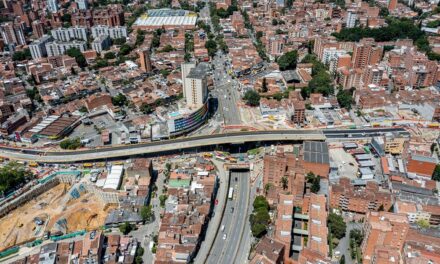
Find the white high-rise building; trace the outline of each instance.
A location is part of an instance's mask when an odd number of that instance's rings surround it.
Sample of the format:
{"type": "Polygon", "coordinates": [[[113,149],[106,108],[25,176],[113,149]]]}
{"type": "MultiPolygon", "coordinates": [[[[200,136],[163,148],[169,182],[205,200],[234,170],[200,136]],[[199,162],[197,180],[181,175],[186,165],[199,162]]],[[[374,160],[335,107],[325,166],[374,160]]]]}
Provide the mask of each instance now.
{"type": "Polygon", "coordinates": [[[47,43],[53,40],[53,39],[51,36],[45,35],[44,36],[37,40],[33,42],[29,45],[30,52],[33,59],[37,59],[48,56],[47,55],[46,44],[47,43]]]}
{"type": "Polygon", "coordinates": [[[86,0],[76,0],[74,1],[78,4],[78,8],[81,10],[87,10],[88,8],[88,1],[86,0]]]}
{"type": "Polygon", "coordinates": [[[50,42],[45,45],[47,51],[47,55],[50,57],[53,56],[57,56],[65,54],[66,51],[71,48],[76,48],[83,52],[86,50],[87,46],[85,41],[79,41],[63,42],[53,41],[55,42],[50,42]]]}
{"type": "Polygon", "coordinates": [[[26,41],[23,30],[22,25],[13,23],[14,22],[7,22],[0,25],[0,32],[3,40],[6,45],[12,45],[10,44],[19,45],[25,45],[26,41]]]}
{"type": "Polygon", "coordinates": [[[205,102],[207,98],[208,93],[207,88],[207,81],[206,77],[207,73],[207,64],[200,64],[196,66],[195,63],[183,63],[181,69],[182,67],[182,74],[184,95],[186,99],[187,105],[190,107],[195,107],[202,106],[205,102]]]}
{"type": "Polygon", "coordinates": [[[332,48],[327,48],[323,50],[322,63],[326,65],[329,65],[331,61],[337,58],[339,54],[340,55],[348,53],[344,50],[340,49],[336,49],[335,47],[330,47],[332,48]]]}
{"type": "Polygon", "coordinates": [[[104,50],[108,49],[111,45],[111,41],[108,35],[100,35],[99,37],[95,38],[93,42],[92,43],[92,49],[96,51],[97,53],[101,53],[104,50]]]}
{"type": "Polygon", "coordinates": [[[96,38],[101,35],[107,35],[112,39],[121,38],[125,38],[129,35],[127,33],[127,29],[125,26],[121,26],[111,27],[104,25],[96,25],[91,28],[91,30],[93,38],[96,38]]]}
{"type": "Polygon", "coordinates": [[[57,40],[65,42],[69,41],[74,40],[74,39],[87,41],[87,31],[85,27],[80,27],[76,26],[78,27],[60,28],[59,28],[51,30],[51,33],[54,39],[57,40]]]}
{"type": "Polygon", "coordinates": [[[57,0],[47,0],[47,7],[51,13],[55,13],[59,10],[58,5],[58,4],[57,0]]]}
{"type": "Polygon", "coordinates": [[[357,18],[357,13],[356,15],[355,11],[350,11],[350,9],[347,13],[346,27],[348,28],[352,28],[355,27],[357,18]]]}

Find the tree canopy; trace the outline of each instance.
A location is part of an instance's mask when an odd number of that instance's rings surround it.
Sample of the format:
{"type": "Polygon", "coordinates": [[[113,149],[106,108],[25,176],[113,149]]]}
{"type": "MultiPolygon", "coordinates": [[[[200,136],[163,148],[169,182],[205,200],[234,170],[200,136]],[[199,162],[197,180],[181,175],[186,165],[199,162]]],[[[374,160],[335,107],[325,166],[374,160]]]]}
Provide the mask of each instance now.
{"type": "Polygon", "coordinates": [[[63,149],[73,150],[77,149],[82,146],[82,145],[79,138],[74,138],[72,139],[68,138],[60,142],[60,147],[63,149]]]}
{"type": "Polygon", "coordinates": [[[66,53],[67,55],[74,58],[77,63],[79,67],[83,68],[87,66],[87,64],[86,60],[84,56],[79,49],[75,48],[71,48],[66,51],[66,53]]]}
{"type": "Polygon", "coordinates": [[[251,215],[250,214],[250,219],[251,229],[253,236],[260,238],[261,237],[266,233],[267,229],[267,225],[269,224],[270,220],[269,209],[269,205],[265,197],[260,195],[255,198],[253,205],[254,205],[254,209],[251,215]]]}
{"type": "Polygon", "coordinates": [[[248,105],[253,106],[258,106],[260,101],[260,96],[257,92],[253,90],[250,90],[246,92],[243,98],[246,102],[248,105]]]}
{"type": "Polygon", "coordinates": [[[4,166],[0,170],[0,194],[5,194],[15,189],[20,185],[34,178],[34,176],[31,171],[27,170],[24,166],[16,162],[10,162],[4,166]]]}
{"type": "Polygon", "coordinates": [[[346,224],[343,219],[341,215],[336,214],[332,212],[328,215],[328,226],[330,230],[332,235],[338,239],[340,239],[344,237],[346,232],[346,224]]]}
{"type": "Polygon", "coordinates": [[[296,50],[292,51],[290,51],[284,54],[278,58],[277,62],[279,66],[280,70],[284,71],[287,70],[292,70],[296,69],[297,63],[298,55],[296,50]]]}
{"type": "Polygon", "coordinates": [[[347,108],[345,109],[350,110],[353,102],[352,91],[353,90],[341,90],[343,91],[339,91],[337,95],[337,99],[339,104],[342,108],[347,108]]]}

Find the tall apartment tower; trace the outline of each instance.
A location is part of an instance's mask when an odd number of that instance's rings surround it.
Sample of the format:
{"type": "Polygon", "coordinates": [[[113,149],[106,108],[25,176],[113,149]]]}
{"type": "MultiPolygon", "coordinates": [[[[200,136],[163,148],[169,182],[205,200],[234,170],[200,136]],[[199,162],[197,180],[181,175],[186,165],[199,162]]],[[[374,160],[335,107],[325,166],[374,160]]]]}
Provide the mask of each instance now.
{"type": "Polygon", "coordinates": [[[357,15],[355,11],[353,10],[348,10],[347,13],[346,26],[347,28],[351,28],[355,27],[357,18],[357,15]]]}
{"type": "Polygon", "coordinates": [[[376,64],[376,63],[380,62],[382,55],[383,49],[382,47],[378,47],[374,45],[374,40],[370,39],[362,39],[360,42],[355,45],[352,58],[353,60],[353,67],[356,68],[364,68],[368,65],[376,64]]]}
{"type": "Polygon", "coordinates": [[[8,22],[0,25],[0,32],[4,41],[6,45],[12,45],[10,44],[19,45],[24,45],[27,43],[26,42],[23,30],[21,26],[22,25],[11,23],[13,22],[8,22]]]}
{"type": "Polygon", "coordinates": [[[395,10],[397,7],[397,2],[399,1],[395,0],[388,0],[388,10],[391,11],[395,10]]]}
{"type": "Polygon", "coordinates": [[[88,1],[86,0],[78,0],[74,1],[78,4],[78,8],[81,10],[87,10],[88,8],[88,1]]]}
{"type": "Polygon", "coordinates": [[[40,38],[44,35],[44,30],[43,25],[40,20],[36,20],[32,22],[32,30],[35,37],[40,38]]]}
{"type": "Polygon", "coordinates": [[[181,66],[182,71],[183,89],[187,104],[190,107],[196,107],[200,106],[204,104],[207,98],[207,77],[206,79],[207,71],[207,64],[201,64],[197,65],[194,63],[185,63],[181,66]]]}
{"type": "Polygon", "coordinates": [[[146,73],[151,72],[152,68],[150,58],[150,53],[148,49],[142,49],[144,50],[139,50],[138,53],[140,60],[140,67],[142,71],[146,73]]]}
{"type": "Polygon", "coordinates": [[[56,13],[59,9],[58,7],[58,3],[57,0],[47,0],[47,6],[48,10],[52,13],[56,13]]]}

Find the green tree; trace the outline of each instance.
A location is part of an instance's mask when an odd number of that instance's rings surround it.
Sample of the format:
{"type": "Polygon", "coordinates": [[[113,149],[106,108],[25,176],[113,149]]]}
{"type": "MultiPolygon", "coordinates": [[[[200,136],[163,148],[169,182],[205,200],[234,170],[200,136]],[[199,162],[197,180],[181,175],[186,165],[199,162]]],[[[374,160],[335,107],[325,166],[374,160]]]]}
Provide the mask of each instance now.
{"type": "Polygon", "coordinates": [[[253,106],[258,106],[260,101],[260,96],[257,92],[253,90],[250,90],[246,92],[243,98],[244,98],[248,105],[253,106]]]}
{"type": "Polygon", "coordinates": [[[281,179],[281,183],[283,190],[286,190],[288,187],[288,178],[285,176],[284,175],[281,179]]]}
{"type": "Polygon", "coordinates": [[[145,114],[149,114],[153,112],[153,108],[148,104],[147,103],[143,103],[140,108],[140,111],[145,114]]]}
{"type": "Polygon", "coordinates": [[[13,61],[19,61],[28,60],[32,58],[31,54],[29,49],[26,48],[21,51],[16,51],[13,55],[12,57],[13,61]]]}
{"type": "Polygon", "coordinates": [[[141,264],[143,263],[143,259],[142,258],[144,254],[144,250],[145,251],[143,247],[139,246],[136,250],[134,263],[137,264],[141,264]]]}
{"type": "Polygon", "coordinates": [[[309,83],[307,89],[307,96],[308,96],[312,93],[320,93],[326,96],[333,94],[334,90],[332,83],[332,80],[330,76],[327,72],[323,71],[321,71],[315,75],[309,83]]]}
{"type": "Polygon", "coordinates": [[[132,51],[132,47],[130,45],[126,44],[122,44],[119,51],[119,54],[123,56],[127,55],[132,51]]]}
{"type": "Polygon", "coordinates": [[[347,108],[345,109],[350,110],[353,102],[352,92],[351,94],[350,90],[343,90],[337,93],[337,100],[339,104],[342,108],[347,108]]]}
{"type": "Polygon", "coordinates": [[[79,110],[79,112],[84,113],[88,113],[88,110],[86,106],[82,106],[79,110]]]}
{"type": "Polygon", "coordinates": [[[332,212],[328,215],[328,226],[332,234],[332,235],[338,239],[340,239],[344,237],[346,232],[346,224],[344,221],[344,220],[341,215],[336,214],[332,212]]]}
{"type": "Polygon", "coordinates": [[[161,207],[164,207],[167,199],[168,197],[167,195],[163,194],[159,196],[160,204],[161,207]]]}
{"type": "Polygon", "coordinates": [[[79,49],[75,48],[71,48],[66,51],[66,53],[67,55],[74,58],[77,63],[79,67],[83,68],[87,66],[87,62],[84,56],[79,49]]]}
{"type": "Polygon", "coordinates": [[[20,185],[28,181],[33,179],[35,177],[31,171],[27,169],[22,165],[16,162],[10,162],[0,168],[0,194],[5,194],[16,188],[20,185]]]}
{"type": "Polygon", "coordinates": [[[113,105],[123,107],[121,106],[127,105],[128,101],[125,95],[121,93],[120,93],[114,97],[112,97],[112,101],[113,105]]]}
{"type": "Polygon", "coordinates": [[[265,194],[267,195],[269,191],[272,186],[272,183],[268,183],[264,186],[265,194]]]}
{"type": "Polygon", "coordinates": [[[111,60],[116,58],[116,56],[114,52],[107,52],[104,56],[105,59],[107,60],[111,60]]]}
{"type": "Polygon", "coordinates": [[[261,237],[266,233],[267,227],[270,221],[269,209],[269,205],[265,197],[263,196],[257,196],[254,201],[254,209],[250,217],[251,231],[254,237],[260,238],[261,237]]]}
{"type": "Polygon", "coordinates": [[[214,57],[217,51],[217,42],[214,40],[211,39],[207,41],[206,40],[205,47],[208,51],[208,53],[210,57],[214,57]]]}
{"type": "Polygon", "coordinates": [[[290,51],[284,54],[278,58],[277,62],[279,66],[280,70],[284,71],[287,70],[292,70],[296,69],[298,54],[296,50],[294,51],[290,51]]]}
{"type": "Polygon", "coordinates": [[[175,48],[169,44],[168,44],[163,48],[162,48],[161,52],[170,52],[175,50],[175,48]]]}
{"type": "Polygon", "coordinates": [[[112,41],[114,45],[122,45],[126,43],[126,38],[124,37],[120,38],[113,39],[113,41],[112,41]]]}
{"type": "Polygon", "coordinates": [[[432,180],[439,181],[440,181],[440,164],[437,164],[435,168],[432,176],[432,180]]]}
{"type": "Polygon", "coordinates": [[[77,149],[82,146],[81,141],[80,143],[80,138],[77,137],[77,138],[70,139],[68,138],[60,142],[60,147],[63,149],[73,150],[77,149]]]}
{"type": "Polygon", "coordinates": [[[320,177],[319,175],[315,175],[313,172],[309,172],[306,176],[306,179],[309,184],[311,184],[310,189],[311,192],[314,193],[318,193],[320,189],[320,177]]]}
{"type": "Polygon", "coordinates": [[[262,208],[266,208],[268,211],[269,207],[269,204],[265,197],[261,195],[260,195],[256,197],[253,203],[254,210],[255,209],[262,208]]]}
{"type": "Polygon", "coordinates": [[[133,225],[127,222],[122,223],[124,224],[119,225],[119,228],[120,232],[124,234],[125,235],[129,234],[134,228],[133,225]]]}
{"type": "Polygon", "coordinates": [[[146,206],[142,206],[140,210],[140,214],[144,222],[148,222],[152,220],[153,215],[152,206],[150,205],[146,206]]]}

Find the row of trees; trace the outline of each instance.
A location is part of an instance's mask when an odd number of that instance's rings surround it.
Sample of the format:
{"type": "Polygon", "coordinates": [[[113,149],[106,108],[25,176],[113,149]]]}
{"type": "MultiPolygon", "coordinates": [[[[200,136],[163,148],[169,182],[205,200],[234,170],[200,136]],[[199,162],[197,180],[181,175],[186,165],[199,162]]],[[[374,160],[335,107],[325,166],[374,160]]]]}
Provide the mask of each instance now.
{"type": "Polygon", "coordinates": [[[250,217],[251,230],[254,237],[261,238],[267,231],[267,227],[270,221],[269,208],[269,204],[265,197],[260,195],[255,198],[253,205],[253,211],[250,217]]]}
{"type": "MultiPolygon", "coordinates": [[[[403,39],[408,38],[412,39],[420,51],[426,52],[428,57],[433,60],[440,60],[440,54],[433,52],[429,44],[426,34],[415,24],[413,20],[405,18],[393,18],[387,17],[388,26],[379,28],[358,27],[350,28],[345,28],[338,32],[333,34],[338,40],[345,41],[354,41],[356,42],[363,38],[373,38],[379,42],[393,41],[399,39],[403,39]]],[[[432,22],[432,26],[437,24],[437,22],[432,22]]]]}
{"type": "Polygon", "coordinates": [[[80,138],[76,137],[78,138],[69,139],[71,138],[64,139],[64,140],[60,142],[60,146],[62,149],[73,150],[80,148],[82,145],[80,139],[80,138]]]}

